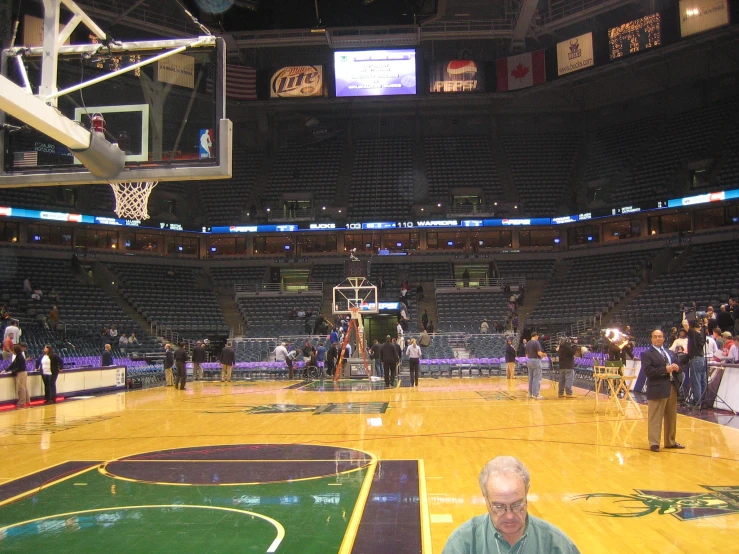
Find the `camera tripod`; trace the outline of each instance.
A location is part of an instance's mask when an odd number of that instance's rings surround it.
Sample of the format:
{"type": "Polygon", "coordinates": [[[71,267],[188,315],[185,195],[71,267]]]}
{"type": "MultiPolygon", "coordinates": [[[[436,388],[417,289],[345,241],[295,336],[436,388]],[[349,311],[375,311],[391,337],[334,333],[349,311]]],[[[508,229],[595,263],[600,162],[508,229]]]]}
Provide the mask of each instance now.
{"type": "MultiPolygon", "coordinates": [[[[706,374],[706,385],[704,390],[702,391],[701,396],[694,404],[690,405],[690,412],[693,414],[698,413],[698,414],[702,413],[704,409],[710,409],[703,406],[707,403],[709,388],[711,381],[709,370],[710,368],[707,357],[704,355],[704,363],[706,374]]],[[[732,407],[718,394],[718,389],[715,392],[715,399],[722,403],[730,411],[735,415],[739,415],[739,412],[732,407]]],[[[693,376],[691,371],[691,382],[692,384],[693,376]]],[[[689,401],[686,396],[685,402],[689,401]]],[[[693,391],[691,389],[691,396],[693,395],[693,391]]],[[[716,373],[714,370],[714,377],[716,373]]]]}

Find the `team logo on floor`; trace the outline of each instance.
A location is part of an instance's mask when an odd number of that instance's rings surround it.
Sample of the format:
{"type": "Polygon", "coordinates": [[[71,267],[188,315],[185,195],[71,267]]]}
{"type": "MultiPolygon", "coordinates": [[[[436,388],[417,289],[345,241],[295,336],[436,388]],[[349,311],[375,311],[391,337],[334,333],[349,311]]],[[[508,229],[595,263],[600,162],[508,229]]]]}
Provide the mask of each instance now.
{"type": "Polygon", "coordinates": [[[248,407],[242,410],[222,411],[210,411],[206,413],[238,413],[242,412],[251,415],[294,413],[312,413],[313,415],[336,414],[384,414],[388,407],[388,402],[355,402],[353,403],[335,403],[311,405],[291,404],[267,404],[248,407]]]}
{"type": "Polygon", "coordinates": [[[607,493],[596,493],[576,496],[574,500],[586,500],[610,498],[621,511],[600,511],[590,512],[599,515],[614,517],[642,517],[655,513],[662,515],[671,515],[683,521],[735,514],[739,512],[739,486],[701,486],[711,492],[706,493],[636,490],[636,494],[626,495],[607,493]]]}

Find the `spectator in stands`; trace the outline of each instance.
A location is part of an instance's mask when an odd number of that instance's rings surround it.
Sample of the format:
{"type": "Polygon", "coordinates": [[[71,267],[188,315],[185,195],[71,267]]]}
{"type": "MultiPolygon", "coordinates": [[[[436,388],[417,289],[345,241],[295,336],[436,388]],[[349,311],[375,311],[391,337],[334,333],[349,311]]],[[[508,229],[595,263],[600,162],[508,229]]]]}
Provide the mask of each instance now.
{"type": "Polygon", "coordinates": [[[185,348],[185,342],[180,342],[177,349],[174,352],[175,367],[174,378],[174,383],[175,389],[185,390],[187,379],[186,367],[189,357],[187,350],[185,348]]]}
{"type": "Polygon", "coordinates": [[[419,283],[416,288],[416,292],[417,300],[419,303],[423,302],[425,297],[424,290],[424,289],[421,283],[419,283]]]}
{"type": "Polygon", "coordinates": [[[419,345],[423,348],[427,348],[431,343],[431,339],[427,330],[424,328],[421,332],[419,340],[419,345]]]}
{"type": "Polygon", "coordinates": [[[429,334],[433,334],[435,330],[434,324],[433,321],[430,320],[427,326],[427,330],[429,334]]]}
{"type": "Polygon", "coordinates": [[[304,318],[304,332],[307,334],[311,334],[312,326],[311,327],[310,317],[311,317],[310,313],[306,313],[305,317],[304,318]]]}
{"type": "Polygon", "coordinates": [[[688,343],[687,332],[684,330],[680,330],[676,339],[672,343],[669,348],[671,351],[676,352],[676,347],[681,346],[685,352],[687,351],[688,343]]]}
{"type": "Polygon", "coordinates": [[[402,326],[400,322],[399,321],[396,327],[396,332],[397,342],[401,351],[404,347],[404,331],[402,326]]]}
{"type": "Polygon", "coordinates": [[[202,365],[206,360],[206,352],[204,347],[201,341],[198,341],[195,346],[193,350],[192,356],[193,368],[193,380],[198,381],[202,380],[203,376],[203,370],[202,365]]]}
{"type": "Polygon", "coordinates": [[[480,326],[480,333],[483,334],[488,333],[489,331],[489,327],[488,323],[486,319],[483,319],[483,320],[480,326]]]}
{"type": "Polygon", "coordinates": [[[125,354],[126,351],[129,344],[128,338],[127,337],[125,333],[122,333],[119,339],[118,344],[118,348],[125,354]]]}
{"type": "Polygon", "coordinates": [[[297,317],[298,312],[296,307],[294,307],[289,311],[288,316],[288,318],[292,320],[292,319],[296,319],[297,317]]]}
{"type": "Polygon", "coordinates": [[[230,340],[222,350],[220,360],[222,367],[222,375],[221,382],[231,382],[231,377],[233,365],[235,364],[235,352],[233,348],[233,344],[230,340]]]}
{"type": "Polygon", "coordinates": [[[706,310],[707,325],[709,333],[712,333],[714,328],[717,326],[717,321],[713,306],[708,306],[706,310]]]}
{"type": "Polygon", "coordinates": [[[518,328],[519,324],[519,318],[518,314],[514,312],[512,320],[512,328],[514,333],[517,333],[518,328]]]}
{"type": "Polygon", "coordinates": [[[31,296],[31,299],[37,301],[41,301],[43,294],[42,290],[39,288],[35,288],[31,296]]]}
{"type": "Polygon", "coordinates": [[[400,302],[404,304],[408,308],[409,308],[409,304],[408,291],[406,288],[401,288],[400,293],[400,302]]]}
{"type": "Polygon", "coordinates": [[[59,312],[57,306],[53,305],[48,315],[48,324],[53,330],[57,329],[59,322],[59,312]]]}
{"type": "Polygon", "coordinates": [[[108,333],[110,338],[114,340],[117,336],[118,338],[118,333],[117,329],[115,325],[111,325],[111,326],[108,333]]]}
{"type": "Polygon", "coordinates": [[[538,340],[539,335],[538,332],[532,332],[531,336],[531,340],[526,343],[525,350],[527,358],[527,363],[529,379],[528,387],[529,397],[534,399],[541,400],[545,398],[540,395],[540,387],[542,376],[542,371],[541,358],[546,357],[538,340]]]}
{"type": "Polygon", "coordinates": [[[712,330],[712,337],[719,351],[723,348],[724,342],[722,335],[722,330],[718,327],[714,327],[712,330]]]}
{"type": "Polygon", "coordinates": [[[559,363],[560,372],[558,394],[559,398],[570,397],[574,397],[572,388],[574,381],[574,359],[576,354],[576,350],[571,341],[565,338],[561,342],[558,349],[559,363]]]}
{"type": "Polygon", "coordinates": [[[734,345],[736,341],[732,338],[732,334],[728,331],[723,331],[722,335],[724,342],[721,352],[722,359],[728,359],[729,355],[731,349],[734,345]]]}
{"type": "Polygon", "coordinates": [[[41,372],[44,389],[45,404],[56,404],[56,382],[63,363],[61,357],[55,353],[49,344],[44,347],[44,353],[37,361],[36,369],[41,372]]]}
{"type": "Polygon", "coordinates": [[[409,359],[410,374],[411,386],[418,387],[418,382],[420,367],[420,360],[422,353],[421,348],[417,345],[416,338],[410,340],[410,343],[406,349],[406,354],[409,359]]]}
{"type": "Polygon", "coordinates": [[[506,339],[505,362],[506,360],[506,373],[507,379],[515,379],[516,357],[516,352],[512,344],[512,339],[506,339]]]}
{"type": "Polygon", "coordinates": [[[383,377],[383,369],[381,357],[381,346],[376,338],[370,349],[370,357],[374,360],[375,372],[375,376],[379,377],[383,377]]]}
{"type": "Polygon", "coordinates": [[[680,368],[675,361],[675,355],[663,348],[664,342],[664,336],[661,330],[657,329],[652,332],[651,337],[652,347],[641,353],[641,370],[647,377],[648,421],[648,437],[651,452],[660,452],[660,437],[664,421],[664,448],[679,449],[686,448],[675,441],[676,429],[677,401],[677,391],[680,381],[680,368]]]}
{"type": "Polygon", "coordinates": [[[717,316],[717,326],[724,330],[732,332],[734,328],[734,320],[732,316],[731,312],[729,312],[729,306],[723,303],[720,308],[719,312],[717,316]]]}
{"type": "Polygon", "coordinates": [[[733,338],[733,339],[729,348],[726,356],[725,361],[729,363],[739,363],[739,334],[733,338]]]}
{"type": "Polygon", "coordinates": [[[424,311],[422,315],[422,325],[424,330],[427,329],[428,325],[429,319],[427,312],[428,311],[424,309],[424,311]]]}
{"type": "Polygon", "coordinates": [[[526,355],[525,347],[527,343],[527,339],[526,338],[522,338],[519,347],[518,352],[518,356],[521,357],[525,357],[526,355]]]}
{"type": "Polygon", "coordinates": [[[29,278],[27,277],[26,277],[23,283],[23,291],[28,299],[29,298],[30,298],[33,293],[33,288],[29,278]]]}
{"type": "Polygon", "coordinates": [[[678,334],[677,327],[674,326],[670,329],[666,343],[671,345],[678,337],[678,334]]]}
{"type": "Polygon", "coordinates": [[[398,350],[396,348],[396,344],[393,343],[390,335],[387,335],[385,343],[381,346],[381,358],[384,371],[385,386],[394,386],[395,382],[397,367],[399,360],[398,350]]]}
{"type": "Polygon", "coordinates": [[[739,335],[739,301],[735,298],[729,299],[729,310],[733,319],[734,323],[734,332],[739,335]]]}
{"type": "Polygon", "coordinates": [[[467,268],[465,268],[465,269],[462,276],[463,280],[463,283],[464,287],[469,287],[470,281],[470,274],[467,268]]]}
{"type": "Polygon", "coordinates": [[[165,354],[163,364],[165,374],[165,378],[166,386],[173,386],[174,382],[173,374],[174,360],[174,353],[171,344],[165,344],[165,354]]]}
{"type": "Polygon", "coordinates": [[[131,334],[128,341],[129,342],[129,346],[139,345],[140,344],[138,340],[135,335],[135,333],[131,333],[131,334]]]}
{"type": "Polygon", "coordinates": [[[505,329],[503,325],[503,324],[498,321],[496,321],[495,320],[494,325],[495,332],[499,333],[503,333],[505,329]]]}
{"type": "Polygon", "coordinates": [[[105,367],[114,365],[112,354],[112,348],[110,344],[105,344],[103,352],[101,356],[101,367],[105,367]]]}
{"type": "Polygon", "coordinates": [[[50,300],[53,300],[54,302],[58,302],[60,298],[59,294],[58,293],[55,288],[55,287],[52,286],[52,288],[48,296],[50,300]]]}
{"type": "Polygon", "coordinates": [[[300,319],[304,319],[306,315],[306,311],[301,308],[296,313],[296,317],[300,319]]]}
{"type": "Polygon", "coordinates": [[[28,390],[27,378],[26,359],[23,347],[19,344],[13,345],[13,354],[10,365],[4,370],[10,373],[15,377],[15,389],[17,400],[16,408],[25,408],[30,406],[30,396],[28,390]]]}
{"type": "Polygon", "coordinates": [[[530,485],[530,474],[526,467],[516,458],[509,456],[499,456],[485,464],[478,479],[488,512],[487,514],[476,516],[464,523],[454,531],[445,544],[442,554],[491,554],[505,552],[514,554],[535,553],[579,554],[577,547],[561,530],[527,512],[527,497],[530,485]]]}
{"type": "Polygon", "coordinates": [[[13,347],[15,343],[14,340],[15,336],[12,332],[7,334],[6,334],[5,338],[3,342],[2,350],[2,354],[3,360],[8,360],[12,358],[13,352],[13,347]]]}
{"type": "Polygon", "coordinates": [[[718,355],[721,349],[719,348],[717,343],[713,335],[711,333],[705,337],[705,341],[704,354],[707,363],[715,359],[718,359],[718,355]]]}
{"type": "Polygon", "coordinates": [[[385,293],[384,292],[386,285],[384,280],[381,276],[378,283],[378,287],[381,293],[385,293]]]}

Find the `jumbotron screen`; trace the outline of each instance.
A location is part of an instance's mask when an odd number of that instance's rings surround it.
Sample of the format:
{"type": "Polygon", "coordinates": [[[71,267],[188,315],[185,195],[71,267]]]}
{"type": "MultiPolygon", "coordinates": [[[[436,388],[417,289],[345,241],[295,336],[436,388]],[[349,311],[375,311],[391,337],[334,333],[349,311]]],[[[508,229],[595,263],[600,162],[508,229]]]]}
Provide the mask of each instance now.
{"type": "Polygon", "coordinates": [[[611,60],[615,59],[661,45],[661,17],[659,13],[655,13],[610,29],[608,29],[610,58],[611,60]]]}
{"type": "Polygon", "coordinates": [[[334,52],[334,62],[336,97],[407,95],[416,95],[416,51],[412,49],[394,49],[390,50],[340,51],[334,52]]]}

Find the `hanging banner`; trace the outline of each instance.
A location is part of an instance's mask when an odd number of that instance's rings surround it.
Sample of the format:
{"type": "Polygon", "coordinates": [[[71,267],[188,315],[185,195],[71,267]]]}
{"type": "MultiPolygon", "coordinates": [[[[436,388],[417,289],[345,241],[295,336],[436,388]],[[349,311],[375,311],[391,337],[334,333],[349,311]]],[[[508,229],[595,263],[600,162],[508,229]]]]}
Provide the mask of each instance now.
{"type": "Polygon", "coordinates": [[[167,83],[192,89],[194,86],[195,62],[194,58],[188,55],[176,54],[157,61],[157,81],[167,83]]]}
{"type": "Polygon", "coordinates": [[[679,4],[681,36],[685,37],[723,26],[729,24],[730,20],[728,4],[728,0],[680,0],[679,4]]]}
{"type": "Polygon", "coordinates": [[[472,60],[452,60],[443,62],[436,62],[431,65],[429,77],[430,92],[435,93],[468,92],[484,92],[485,88],[485,84],[484,69],[482,65],[472,60]]]}
{"type": "Polygon", "coordinates": [[[323,85],[323,67],[320,65],[312,65],[308,66],[294,66],[284,67],[276,71],[272,76],[270,80],[270,97],[275,98],[286,97],[290,98],[301,97],[317,97],[324,96],[323,85]]]}
{"type": "MultiPolygon", "coordinates": [[[[23,24],[23,45],[29,47],[39,47],[43,46],[44,28],[44,19],[29,15],[24,15],[23,24]]],[[[59,23],[59,29],[60,33],[64,29],[65,24],[59,23]]],[[[71,38],[68,38],[64,43],[64,45],[69,45],[71,38]]]]}
{"type": "Polygon", "coordinates": [[[591,32],[570,39],[557,44],[557,55],[558,75],[560,76],[594,66],[593,37],[591,32]]]}

